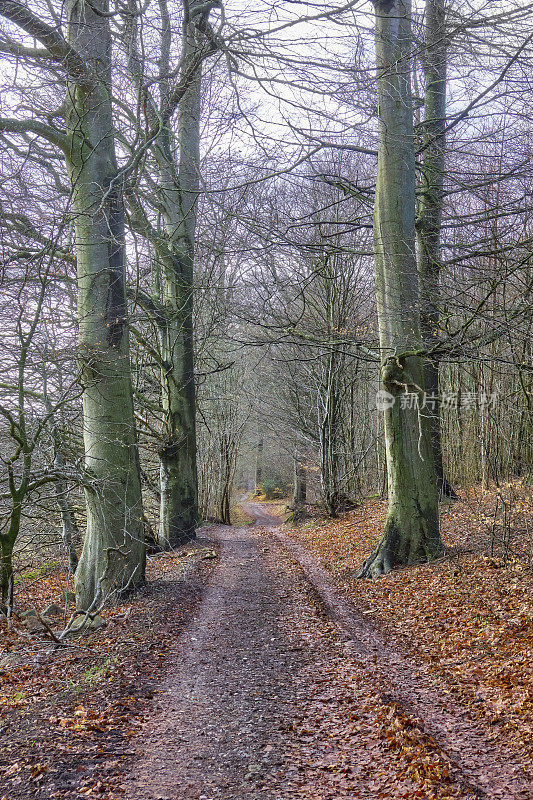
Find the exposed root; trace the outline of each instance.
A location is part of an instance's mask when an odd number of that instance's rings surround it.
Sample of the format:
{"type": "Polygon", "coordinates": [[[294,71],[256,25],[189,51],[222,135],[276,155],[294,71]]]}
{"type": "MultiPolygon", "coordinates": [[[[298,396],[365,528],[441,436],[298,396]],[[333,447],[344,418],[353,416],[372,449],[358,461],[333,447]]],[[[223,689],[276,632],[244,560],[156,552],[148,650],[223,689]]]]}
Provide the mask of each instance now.
{"type": "Polygon", "coordinates": [[[357,578],[376,579],[391,572],[394,568],[414,565],[432,561],[442,556],[444,552],[439,542],[432,543],[425,540],[420,541],[415,545],[409,537],[400,535],[399,530],[395,525],[391,525],[385,531],[380,541],[374,550],[363,563],[356,575],[357,578]]]}
{"type": "Polygon", "coordinates": [[[391,572],[394,566],[393,562],[389,554],[378,546],[364,562],[355,576],[360,579],[366,578],[371,579],[375,579],[391,572]]]}

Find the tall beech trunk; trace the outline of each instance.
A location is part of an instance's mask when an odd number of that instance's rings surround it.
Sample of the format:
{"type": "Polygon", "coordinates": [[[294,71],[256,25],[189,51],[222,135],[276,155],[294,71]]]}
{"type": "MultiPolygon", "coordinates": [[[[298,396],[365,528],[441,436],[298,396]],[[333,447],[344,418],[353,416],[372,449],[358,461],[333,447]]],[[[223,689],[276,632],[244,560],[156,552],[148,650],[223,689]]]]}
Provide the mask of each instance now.
{"type": "MultiPolygon", "coordinates": [[[[440,289],[439,282],[441,263],[440,243],[442,219],[446,137],[446,82],[447,48],[445,25],[445,0],[426,0],[426,26],[424,60],[426,83],[424,123],[424,148],[422,165],[421,196],[416,223],[418,265],[421,307],[421,332],[429,350],[435,342],[439,325],[439,305],[440,289]]],[[[445,478],[442,453],[439,389],[439,367],[438,358],[427,358],[424,366],[425,388],[427,395],[432,397],[429,420],[438,488],[440,494],[450,497],[456,497],[455,491],[445,478]]]]}
{"type": "Polygon", "coordinates": [[[71,142],[67,157],[72,193],[78,278],[79,356],[83,383],[83,429],[85,452],[85,492],[87,508],[87,530],[75,578],[78,608],[88,608],[94,602],[113,602],[122,592],[143,583],[145,562],[141,489],[133,410],[125,287],[125,256],[122,184],[117,174],[111,99],[111,42],[107,0],[67,0],[68,40],[92,69],[93,83],[70,82],[68,86],[67,130],[71,142]]]}
{"type": "Polygon", "coordinates": [[[374,238],[377,304],[381,350],[383,359],[381,372],[382,386],[392,401],[384,413],[389,496],[388,510],[384,532],[376,548],[360,568],[359,577],[376,577],[400,565],[407,565],[434,558],[442,552],[438,518],[438,498],[428,418],[411,401],[424,389],[423,362],[416,352],[421,346],[418,282],[415,252],[415,167],[411,86],[411,4],[409,0],[376,0],[376,43],[379,138],[377,178],[374,218],[374,238]]]}
{"type": "Polygon", "coordinates": [[[161,262],[163,268],[161,277],[164,311],[164,320],[161,329],[162,381],[162,397],[164,416],[164,442],[159,451],[161,490],[159,541],[162,546],[175,546],[193,537],[198,520],[198,488],[195,421],[196,413],[193,326],[193,272],[200,170],[200,134],[202,59],[200,55],[206,41],[201,28],[205,20],[202,14],[194,14],[195,6],[202,5],[198,1],[189,3],[189,12],[184,18],[181,76],[188,86],[178,105],[178,164],[175,163],[174,144],[170,121],[161,131],[155,153],[160,175],[160,193],[168,240],[161,262]]]}
{"type": "Polygon", "coordinates": [[[166,263],[163,281],[165,317],[161,330],[162,381],[162,401],[164,416],[163,445],[159,448],[160,466],[160,518],[158,536],[159,544],[165,547],[178,545],[193,537],[198,520],[198,487],[196,449],[195,408],[195,384],[193,359],[192,286],[193,253],[185,251],[175,252],[170,264],[166,263]]]}

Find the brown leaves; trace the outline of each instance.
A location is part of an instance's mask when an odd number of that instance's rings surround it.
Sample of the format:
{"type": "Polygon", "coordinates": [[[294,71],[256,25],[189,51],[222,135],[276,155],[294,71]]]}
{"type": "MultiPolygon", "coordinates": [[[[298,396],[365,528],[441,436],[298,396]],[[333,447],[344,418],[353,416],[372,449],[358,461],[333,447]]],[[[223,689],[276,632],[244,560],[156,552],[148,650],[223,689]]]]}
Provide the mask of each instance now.
{"type": "Polygon", "coordinates": [[[94,709],[88,709],[82,705],[78,705],[75,709],[73,717],[61,717],[57,718],[51,717],[50,722],[68,730],[74,733],[85,733],[89,731],[104,731],[108,721],[106,714],[104,714],[94,709]]]}
{"type": "MultiPolygon", "coordinates": [[[[524,559],[510,560],[505,567],[500,556],[492,555],[484,517],[494,518],[490,510],[495,508],[495,492],[482,494],[482,504],[473,505],[472,497],[481,494],[474,491],[464,501],[443,507],[441,517],[443,537],[452,554],[438,562],[396,571],[375,582],[356,580],[354,574],[379,537],[385,518],[385,503],[377,500],[366,501],[354,511],[335,521],[318,519],[289,532],[308,546],[340,581],[355,604],[375,623],[399,640],[411,655],[429,664],[432,672],[438,674],[447,689],[470,709],[471,714],[499,727],[500,735],[505,735],[509,746],[533,754],[533,576],[524,559]]],[[[520,506],[523,514],[532,512],[524,503],[520,506]]]]}
{"type": "MultiPolygon", "coordinates": [[[[195,565],[206,552],[196,554],[190,545],[187,553],[178,551],[151,559],[148,568],[150,578],[158,580],[159,590],[137,595],[133,600],[105,612],[107,627],[67,648],[55,649],[52,641],[29,636],[16,618],[12,631],[0,626],[0,646],[8,657],[0,669],[2,729],[0,733],[0,797],[21,800],[38,797],[63,798],[77,796],[116,798],[124,759],[130,756],[124,752],[124,745],[144,719],[147,704],[157,691],[156,682],[165,663],[169,644],[179,633],[199,599],[200,579],[193,578],[195,565]],[[108,751],[116,755],[113,761],[106,762],[100,757],[108,751]],[[190,583],[184,583],[184,562],[191,574],[190,583]]],[[[53,602],[59,603],[66,586],[60,575],[48,575],[33,579],[20,587],[17,595],[23,607],[40,609],[53,602]]],[[[211,569],[214,559],[201,561],[203,571],[211,569]]]]}
{"type": "Polygon", "coordinates": [[[288,742],[293,747],[288,762],[294,765],[294,770],[274,794],[288,798],[299,797],[335,800],[382,798],[389,800],[404,798],[438,798],[442,800],[469,796],[450,783],[450,767],[438,747],[398,705],[378,692],[370,677],[363,672],[347,650],[340,650],[331,624],[317,621],[313,627],[322,626],[322,642],[313,648],[311,661],[298,674],[298,704],[288,742]]]}

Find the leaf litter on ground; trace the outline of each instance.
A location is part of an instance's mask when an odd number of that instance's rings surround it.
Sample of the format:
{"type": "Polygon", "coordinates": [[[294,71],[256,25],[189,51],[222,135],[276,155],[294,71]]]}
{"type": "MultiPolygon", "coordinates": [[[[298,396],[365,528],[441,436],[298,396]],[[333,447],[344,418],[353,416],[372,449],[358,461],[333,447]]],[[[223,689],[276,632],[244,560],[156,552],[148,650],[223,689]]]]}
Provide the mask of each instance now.
{"type": "Polygon", "coordinates": [[[526,496],[518,506],[510,552],[503,554],[492,541],[494,514],[502,489],[482,492],[478,487],[462,493],[459,501],[442,505],[440,526],[448,554],[436,562],[399,569],[375,581],[356,579],[357,570],[378,540],[385,521],[386,502],[376,499],[365,500],[354,510],[334,520],[316,514],[299,526],[286,527],[286,532],[308,548],[327,569],[352,603],[411,657],[426,664],[442,683],[442,688],[467,709],[472,718],[484,722],[491,738],[497,738],[508,747],[533,759],[533,571],[531,567],[531,542],[526,533],[533,528],[533,507],[526,496]]]}

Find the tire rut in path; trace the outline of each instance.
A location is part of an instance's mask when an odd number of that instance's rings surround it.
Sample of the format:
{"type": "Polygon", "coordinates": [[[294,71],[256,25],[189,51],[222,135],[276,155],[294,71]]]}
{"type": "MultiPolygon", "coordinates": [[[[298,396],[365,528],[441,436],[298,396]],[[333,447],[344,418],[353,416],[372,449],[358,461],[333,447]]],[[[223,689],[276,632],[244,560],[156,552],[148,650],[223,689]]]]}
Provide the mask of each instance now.
{"type": "Polygon", "coordinates": [[[421,796],[405,777],[403,790],[395,794],[397,762],[381,741],[374,716],[364,708],[369,691],[409,707],[456,765],[457,797],[531,798],[519,769],[459,710],[450,708],[437,691],[439,686],[393,649],[347,602],[309,552],[279,532],[279,522],[260,507],[248,504],[247,509],[266,532],[217,526],[207,533],[220,546],[220,557],[195,620],[172,647],[172,662],[156,709],[132,744],[139,756],[124,784],[126,800],[284,800],[288,798],[347,800],[358,798],[421,796]],[[309,604],[305,583],[316,593],[345,640],[341,650],[309,604]],[[366,676],[358,690],[357,680],[336,707],[335,673],[343,669],[366,676]],[[304,729],[318,712],[320,737],[298,741],[293,722],[302,718],[304,729]],[[335,729],[356,713],[352,730],[346,727],[351,742],[341,753],[335,742],[335,729]],[[331,764],[344,761],[352,775],[345,788],[334,783],[336,768],[330,772],[331,764]],[[382,788],[370,789],[376,774],[382,775],[382,788]],[[330,685],[322,703],[318,686],[330,685]]]}
{"type": "MultiPolygon", "coordinates": [[[[434,739],[455,768],[455,777],[458,783],[474,791],[479,797],[502,800],[530,800],[533,796],[533,788],[527,776],[528,766],[502,749],[481,724],[471,719],[466,708],[456,704],[437,678],[430,674],[425,665],[416,664],[395,649],[375,627],[343,597],[342,593],[334,584],[329,574],[306,548],[282,532],[279,526],[273,531],[282,545],[301,567],[327,616],[351,639],[353,655],[360,667],[370,676],[385,700],[394,702],[419,720],[421,729],[434,739]]],[[[249,513],[254,511],[253,507],[248,507],[249,513]]]]}

